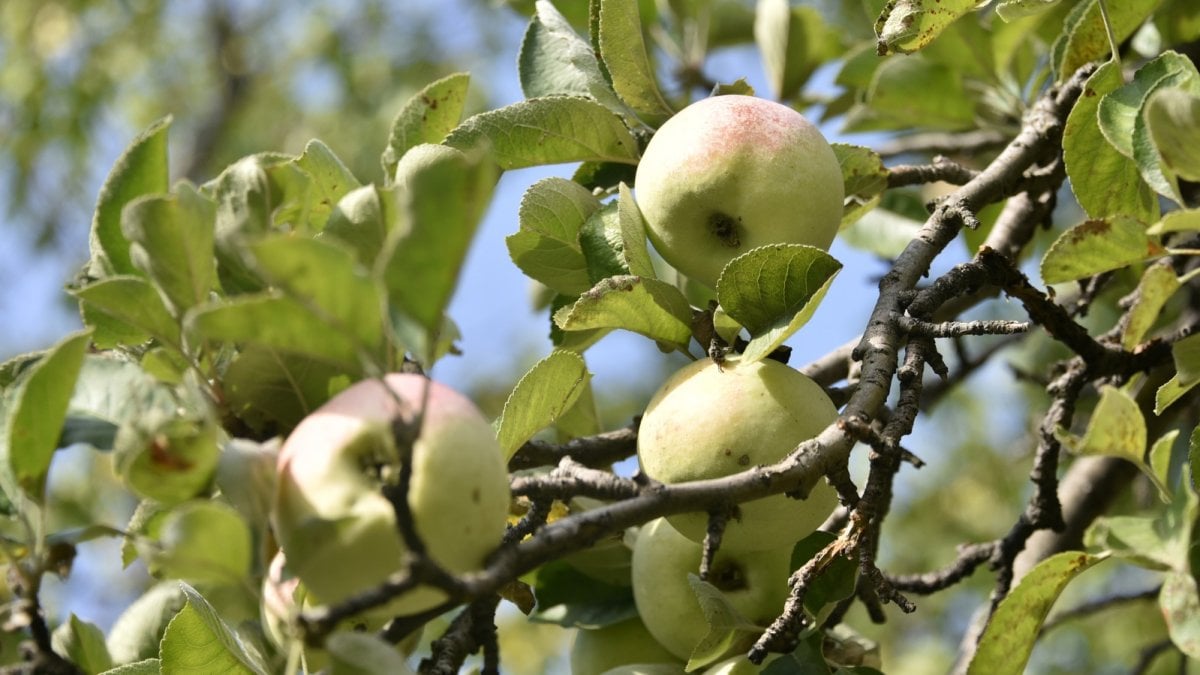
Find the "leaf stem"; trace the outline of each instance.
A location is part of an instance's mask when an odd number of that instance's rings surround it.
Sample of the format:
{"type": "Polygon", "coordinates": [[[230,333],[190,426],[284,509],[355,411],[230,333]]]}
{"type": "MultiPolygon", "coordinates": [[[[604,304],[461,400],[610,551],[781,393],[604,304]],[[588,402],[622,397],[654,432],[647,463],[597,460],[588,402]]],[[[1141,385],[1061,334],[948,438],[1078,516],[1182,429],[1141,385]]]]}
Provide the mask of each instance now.
{"type": "Polygon", "coordinates": [[[1097,0],[1098,5],[1101,17],[1110,46],[1113,62],[1120,66],[1120,61],[1119,50],[1106,4],[1106,0],[1097,0]]]}

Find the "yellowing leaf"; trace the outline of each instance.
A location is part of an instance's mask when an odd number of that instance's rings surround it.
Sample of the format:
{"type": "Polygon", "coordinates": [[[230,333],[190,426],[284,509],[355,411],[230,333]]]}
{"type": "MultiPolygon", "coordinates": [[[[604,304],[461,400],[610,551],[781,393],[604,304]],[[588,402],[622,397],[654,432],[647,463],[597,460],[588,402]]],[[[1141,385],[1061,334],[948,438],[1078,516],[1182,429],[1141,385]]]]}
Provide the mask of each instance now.
{"type": "Polygon", "coordinates": [[[1090,220],[1075,226],[1063,233],[1048,250],[1041,263],[1041,275],[1046,284],[1052,284],[1080,279],[1104,272],[1118,269],[1162,253],[1161,247],[1151,241],[1141,221],[1125,216],[1116,216],[1105,220],[1090,220]]]}
{"type": "Polygon", "coordinates": [[[885,7],[875,23],[875,31],[878,38],[877,51],[881,56],[893,52],[910,53],[919,50],[933,41],[939,34],[960,17],[974,10],[978,0],[891,0],[885,7]]]}
{"type": "Polygon", "coordinates": [[[1145,460],[1147,433],[1145,420],[1137,403],[1125,390],[1109,385],[1101,386],[1101,395],[1082,438],[1060,431],[1055,435],[1072,452],[1079,455],[1094,455],[1116,457],[1132,462],[1148,476],[1158,489],[1165,500],[1169,500],[1170,490],[1145,460]]]}
{"type": "Polygon", "coordinates": [[[580,355],[567,351],[555,351],[534,365],[518,382],[506,401],[498,423],[497,436],[507,461],[527,441],[537,432],[551,424],[571,408],[584,390],[590,378],[586,364],[580,355]]]}

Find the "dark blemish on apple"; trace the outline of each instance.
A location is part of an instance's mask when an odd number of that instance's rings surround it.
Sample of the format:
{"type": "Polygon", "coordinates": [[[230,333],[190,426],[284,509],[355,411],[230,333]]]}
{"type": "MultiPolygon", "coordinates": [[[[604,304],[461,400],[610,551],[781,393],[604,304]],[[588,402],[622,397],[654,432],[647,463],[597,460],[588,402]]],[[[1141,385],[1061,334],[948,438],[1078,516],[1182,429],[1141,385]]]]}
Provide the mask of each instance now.
{"type": "Polygon", "coordinates": [[[720,212],[716,212],[710,215],[708,226],[711,233],[724,245],[728,247],[735,248],[740,245],[740,239],[738,235],[738,219],[720,212]]]}
{"type": "Polygon", "coordinates": [[[739,466],[747,466],[751,463],[748,454],[743,454],[737,458],[737,462],[739,466]]]}
{"type": "Polygon", "coordinates": [[[727,592],[747,589],[748,585],[742,569],[737,565],[724,560],[716,564],[710,572],[709,580],[717,589],[727,592]]]}
{"type": "Polygon", "coordinates": [[[481,500],[481,496],[480,491],[478,487],[477,487],[472,490],[471,497],[472,503],[479,503],[481,500]]]}
{"type": "Polygon", "coordinates": [[[172,453],[170,440],[162,434],[154,438],[150,444],[148,449],[151,461],[153,464],[172,471],[186,471],[192,468],[192,463],[172,453]]]}

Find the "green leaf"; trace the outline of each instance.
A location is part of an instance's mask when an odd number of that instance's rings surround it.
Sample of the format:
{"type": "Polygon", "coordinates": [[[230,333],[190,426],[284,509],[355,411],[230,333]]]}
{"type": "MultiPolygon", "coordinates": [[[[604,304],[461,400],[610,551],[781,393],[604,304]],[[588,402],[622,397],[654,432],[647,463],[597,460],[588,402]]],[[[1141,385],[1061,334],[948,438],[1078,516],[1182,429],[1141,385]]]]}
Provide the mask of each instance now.
{"type": "Polygon", "coordinates": [[[249,645],[245,644],[231,628],[225,624],[210,604],[191,586],[180,583],[187,600],[186,604],[172,620],[164,633],[160,647],[160,657],[163,675],[181,673],[216,673],[264,675],[268,672],[260,657],[249,645]]]}
{"type": "Polygon", "coordinates": [[[687,670],[691,671],[712,663],[728,653],[738,639],[748,634],[758,633],[761,629],[743,616],[716,587],[689,573],[688,580],[699,604],[709,628],[709,632],[696,644],[688,661],[687,670]]]}
{"type": "Polygon", "coordinates": [[[133,662],[122,665],[103,672],[102,675],[159,675],[162,673],[161,662],[158,658],[149,658],[142,660],[133,662]]]}
{"type": "Polygon", "coordinates": [[[94,330],[96,347],[101,348],[135,345],[153,338],[178,350],[182,349],[179,323],[170,313],[157,289],[143,277],[128,275],[115,275],[70,291],[78,300],[85,325],[94,330]]]}
{"type": "MultiPolygon", "coordinates": [[[[423,145],[411,149],[397,165],[396,185],[388,194],[394,201],[395,224],[391,228],[376,270],[388,292],[388,306],[417,322],[431,337],[442,329],[444,312],[457,285],[460,270],[498,178],[495,167],[478,153],[466,154],[445,146],[423,145]]],[[[433,354],[421,354],[427,360],[433,354]]]]}
{"type": "Polygon", "coordinates": [[[1175,180],[1163,174],[1160,159],[1147,125],[1145,113],[1151,94],[1165,88],[1178,87],[1191,94],[1200,94],[1200,75],[1187,57],[1168,51],[1140,68],[1132,81],[1103,98],[1098,113],[1100,127],[1106,139],[1121,152],[1135,161],[1144,180],[1157,192],[1182,204],[1175,180]]]}
{"type": "Polygon", "coordinates": [[[1178,380],[1182,386],[1190,387],[1200,382],[1200,334],[1195,334],[1178,341],[1172,345],[1172,354],[1178,380]]]}
{"type": "Polygon", "coordinates": [[[1155,409],[1154,411],[1156,415],[1161,415],[1164,410],[1177,401],[1185,395],[1200,382],[1193,382],[1189,384],[1183,384],[1178,374],[1176,374],[1169,380],[1158,388],[1156,394],[1155,409]]]}
{"type": "Polygon", "coordinates": [[[260,345],[246,345],[228,366],[223,377],[227,405],[236,416],[251,428],[265,435],[289,431],[305,417],[330,398],[339,377],[349,381],[348,374],[335,366],[309,358],[285,353],[260,345]]]}
{"type": "Polygon", "coordinates": [[[768,80],[777,100],[789,100],[796,96],[817,67],[839,55],[841,48],[838,32],[824,21],[819,10],[812,7],[790,7],[788,0],[759,0],[755,14],[754,35],[768,80]]]}
{"type": "Polygon", "coordinates": [[[981,636],[977,650],[968,667],[967,675],[1020,675],[1024,670],[1045,618],[1064,587],[1077,576],[1105,558],[1076,551],[1068,551],[1048,557],[1033,568],[1000,604],[981,636]]]}
{"type": "Polygon", "coordinates": [[[752,336],[750,344],[743,352],[743,359],[755,361],[765,357],[807,322],[843,265],[823,250],[814,247],[794,244],[775,244],[754,249],[735,258],[727,264],[718,281],[717,294],[721,306],[729,316],[746,328],[752,336]]]}
{"type": "Polygon", "coordinates": [[[611,331],[611,328],[602,328],[582,330],[566,331],[559,327],[554,318],[559,311],[570,307],[579,300],[579,296],[572,296],[557,294],[551,299],[550,308],[550,330],[549,334],[553,345],[556,349],[568,350],[581,354],[611,331]]]}
{"type": "Polygon", "coordinates": [[[519,231],[505,239],[512,261],[529,277],[564,295],[578,295],[591,287],[591,282],[579,238],[579,232],[585,222],[600,206],[600,202],[586,189],[572,181],[556,177],[550,177],[534,183],[523,195],[518,213],[519,231]]]}
{"type": "MultiPolygon", "coordinates": [[[[1088,63],[1101,59],[1110,54],[1110,46],[1098,0],[1084,0],[1071,11],[1058,38],[1052,47],[1053,66],[1059,82],[1065,81],[1079,68],[1088,63]]],[[[1121,43],[1132,34],[1154,10],[1161,0],[1129,0],[1120,2],[1107,2],[1108,18],[1117,44],[1121,43]]]]}
{"type": "Polygon", "coordinates": [[[881,129],[927,128],[953,130],[974,128],[977,123],[972,96],[968,95],[961,70],[933,61],[921,54],[902,58],[887,58],[875,69],[863,105],[857,108],[849,115],[846,123],[847,131],[863,131],[881,129]]]}
{"type": "Polygon", "coordinates": [[[299,301],[275,293],[239,296],[229,300],[212,302],[194,309],[189,314],[186,321],[187,332],[196,338],[238,344],[249,344],[289,354],[306,356],[356,374],[361,371],[360,357],[362,345],[356,342],[353,337],[334,330],[312,330],[320,319],[299,301]]]}
{"type": "Polygon", "coordinates": [[[354,249],[358,261],[369,268],[373,266],[386,238],[388,221],[378,187],[374,185],[369,185],[358,188],[347,193],[336,203],[326,223],[324,230],[318,235],[318,239],[334,239],[347,245],[354,249]]]}
{"type": "Polygon", "coordinates": [[[921,230],[922,223],[885,208],[874,208],[864,213],[840,233],[841,240],[855,248],[866,251],[886,260],[895,259],[921,230]]]}
{"type": "Polygon", "coordinates": [[[168,582],[152,586],[123,611],[110,631],[106,643],[115,664],[132,663],[157,656],[160,639],[170,620],[185,605],[186,599],[177,582],[168,582]]]}
{"type": "Polygon", "coordinates": [[[1098,108],[1103,97],[1121,87],[1124,83],[1119,63],[1111,61],[1102,65],[1086,82],[1083,95],[1078,98],[1068,117],[1063,133],[1064,160],[1072,191],[1090,218],[1097,219],[1123,214],[1151,222],[1158,219],[1159,208],[1156,195],[1142,179],[1137,166],[1130,157],[1125,156],[1105,140],[1097,119],[1098,108]]]}
{"type": "Polygon", "coordinates": [[[673,111],[659,89],[655,75],[655,68],[649,57],[643,35],[637,0],[599,0],[597,41],[599,53],[617,94],[638,116],[652,126],[656,126],[670,117],[673,111]]]}
{"type": "Polygon", "coordinates": [[[98,673],[112,668],[113,663],[106,646],[103,632],[95,625],[80,619],[72,612],[67,621],[63,622],[53,631],[52,644],[55,652],[77,666],[85,673],[98,673]]]}
{"type": "Polygon", "coordinates": [[[271,163],[283,161],[279,156],[255,155],[240,160],[227,168],[213,181],[205,186],[216,203],[216,216],[214,229],[218,274],[223,291],[227,294],[242,293],[263,290],[264,284],[253,272],[244,258],[247,243],[269,232],[272,226],[272,213],[273,209],[271,181],[264,167],[271,163]]]}
{"type": "Polygon", "coordinates": [[[591,215],[583,225],[579,233],[580,243],[587,265],[589,280],[592,285],[605,278],[613,276],[628,275],[632,273],[625,259],[624,243],[625,239],[619,219],[617,202],[609,202],[591,215]]]}
{"type": "Polygon", "coordinates": [[[135,544],[151,575],[161,579],[180,579],[194,583],[232,586],[247,581],[254,555],[251,532],[244,518],[231,507],[221,502],[208,500],[193,500],[157,513],[146,523],[135,544]]]}
{"type": "Polygon", "coordinates": [[[388,145],[382,155],[381,161],[385,174],[389,179],[394,175],[396,165],[406,152],[417,145],[427,143],[440,143],[460,121],[464,109],[470,76],[466,73],[455,73],[429,84],[406,102],[392,122],[388,145]]]}
{"type": "Polygon", "coordinates": [[[1190,181],[1200,180],[1200,160],[1194,151],[1200,144],[1200,96],[1179,88],[1163,88],[1156,91],[1148,97],[1144,113],[1147,127],[1163,164],[1163,168],[1172,174],[1190,181]]]}
{"type": "Polygon", "coordinates": [[[122,213],[121,230],[131,244],[130,253],[133,264],[146,273],[162,293],[173,316],[181,317],[188,309],[207,300],[216,282],[214,259],[214,225],[215,211],[212,203],[187,186],[183,186],[177,194],[142,197],[130,203],[122,213]]]}
{"type": "Polygon", "coordinates": [[[1180,430],[1176,429],[1164,434],[1153,444],[1148,455],[1148,465],[1154,477],[1153,483],[1159,488],[1161,499],[1168,504],[1171,500],[1170,492],[1166,490],[1169,483],[1169,472],[1173,446],[1180,430]]]}
{"type": "Polygon", "coordinates": [[[1153,326],[1166,302],[1180,287],[1180,283],[1170,262],[1164,260],[1147,267],[1134,294],[1134,301],[1127,313],[1128,320],[1123,327],[1122,346],[1126,351],[1131,351],[1142,342],[1153,326]]]}
{"type": "Polygon", "coordinates": [[[360,186],[359,182],[350,170],[332,150],[319,140],[314,139],[309,141],[301,155],[294,160],[294,164],[305,172],[311,180],[308,190],[313,213],[308,214],[309,219],[315,221],[316,230],[324,227],[333,208],[346,194],[360,186]]]}
{"type": "Polygon", "coordinates": [[[582,357],[571,351],[555,351],[534,365],[518,382],[506,401],[498,424],[497,437],[505,453],[506,461],[527,441],[537,432],[553,423],[573,406],[590,380],[590,374],[582,357]]]}
{"type": "Polygon", "coordinates": [[[5,456],[4,485],[6,492],[11,486],[7,480],[12,479],[30,499],[40,503],[45,495],[46,478],[62,429],[71,397],[90,341],[91,331],[85,330],[69,335],[47,351],[43,357],[24,374],[13,392],[8,406],[5,426],[7,431],[3,452],[5,456]]]}
{"type": "Polygon", "coordinates": [[[124,359],[98,355],[87,355],[84,359],[67,410],[67,419],[59,444],[63,447],[78,442],[88,442],[99,450],[110,450],[117,428],[127,422],[146,415],[153,410],[169,414],[176,410],[179,404],[178,399],[169,388],[161,384],[135,363],[124,359]],[[77,435],[85,428],[90,429],[90,436],[84,437],[77,435]]]}
{"type": "Polygon", "coordinates": [[[358,262],[350,250],[332,242],[281,235],[272,235],[252,245],[251,249],[262,277],[270,281],[272,286],[308,309],[320,326],[350,337],[366,351],[379,357],[384,338],[383,303],[382,291],[358,262]]]}
{"type": "Polygon", "coordinates": [[[606,278],[584,294],[572,305],[554,312],[554,321],[562,330],[571,331],[604,328],[629,330],[666,344],[685,352],[691,336],[691,307],[678,288],[658,280],[632,276],[606,278]]]}
{"type": "Polygon", "coordinates": [[[1086,221],[1071,228],[1058,237],[1047,252],[1041,263],[1041,275],[1045,283],[1054,284],[1086,278],[1100,273],[1122,268],[1162,253],[1162,249],[1148,237],[1144,223],[1130,217],[1118,215],[1107,219],[1086,221]]]}
{"type": "Polygon", "coordinates": [[[1062,0],[1004,0],[996,5],[996,14],[1007,23],[1027,16],[1039,14],[1056,6],[1062,0]]]}
{"type": "Polygon", "coordinates": [[[616,113],[626,109],[603,74],[595,52],[587,40],[580,36],[552,3],[547,0],[539,0],[536,4],[536,11],[525,33],[518,58],[518,73],[523,94],[529,99],[557,95],[587,96],[594,99],[616,113]]]}
{"type": "Polygon", "coordinates": [[[1188,231],[1200,231],[1200,209],[1182,209],[1168,213],[1157,223],[1148,228],[1147,232],[1155,236],[1171,232],[1188,231]]]}
{"type": "Polygon", "coordinates": [[[637,614],[631,587],[627,585],[612,585],[588,576],[562,560],[557,560],[544,565],[537,570],[534,585],[538,610],[530,619],[538,622],[552,623],[566,627],[594,628],[612,624],[633,617],[637,614]]]}
{"type": "Polygon", "coordinates": [[[329,675],[414,675],[408,666],[403,655],[396,646],[388,643],[376,635],[350,631],[337,631],[328,638],[325,645],[330,657],[329,675]]]}
{"type": "Polygon", "coordinates": [[[866,213],[878,205],[888,184],[888,171],[884,166],[881,157],[871,149],[865,147],[835,142],[832,146],[840,164],[843,176],[845,200],[844,209],[840,227],[844,228],[858,220],[866,213]]]}
{"type": "Polygon", "coordinates": [[[878,38],[877,51],[881,56],[890,53],[910,53],[921,49],[937,38],[940,33],[961,17],[975,10],[978,3],[974,0],[892,0],[885,5],[875,24],[875,32],[878,38]]]}
{"type": "Polygon", "coordinates": [[[445,142],[450,146],[462,149],[484,148],[490,151],[492,159],[506,170],[533,166],[583,161],[614,162],[634,165],[639,157],[636,142],[620,118],[602,105],[586,98],[551,96],[524,101],[473,116],[449,134],[445,142]]]}
{"type": "Polygon", "coordinates": [[[1197,483],[1200,478],[1200,425],[1193,429],[1189,439],[1187,469],[1191,489],[1193,493],[1200,493],[1197,483]]]}
{"type": "Polygon", "coordinates": [[[1100,387],[1100,399],[1093,412],[1084,435],[1080,438],[1060,429],[1055,436],[1072,452],[1079,455],[1094,455],[1116,457],[1132,462],[1148,476],[1158,489],[1165,502],[1169,500],[1170,490],[1146,462],[1147,432],[1145,419],[1136,401],[1125,390],[1109,385],[1100,387]]]}
{"type": "Polygon", "coordinates": [[[628,186],[622,182],[618,188],[618,218],[620,227],[624,260],[631,274],[645,278],[656,278],[651,258],[646,243],[646,226],[639,208],[628,186]]]}
{"type": "Polygon", "coordinates": [[[1159,602],[1171,640],[1177,648],[1191,659],[1200,659],[1200,594],[1198,594],[1196,578],[1191,573],[1175,571],[1166,575],[1159,596],[1159,602]]]}
{"type": "Polygon", "coordinates": [[[118,431],[113,443],[115,469],[133,491],[140,496],[169,505],[194,497],[208,488],[219,459],[218,426],[211,420],[172,415],[173,411],[147,410],[143,416],[125,422],[118,431]]]}
{"type": "Polygon", "coordinates": [[[114,165],[101,189],[92,223],[90,236],[92,257],[91,270],[92,276],[106,276],[114,274],[131,274],[137,272],[129,256],[129,243],[121,232],[121,213],[126,204],[143,195],[168,192],[169,186],[167,133],[172,118],[166,117],[153,123],[133,140],[114,165]]]}

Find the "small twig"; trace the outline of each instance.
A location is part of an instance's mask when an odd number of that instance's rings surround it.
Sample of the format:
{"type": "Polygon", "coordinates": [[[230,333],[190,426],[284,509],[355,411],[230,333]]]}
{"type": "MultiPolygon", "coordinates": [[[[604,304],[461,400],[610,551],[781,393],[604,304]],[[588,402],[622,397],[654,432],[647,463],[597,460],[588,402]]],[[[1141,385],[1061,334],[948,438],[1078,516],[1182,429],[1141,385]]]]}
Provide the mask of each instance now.
{"type": "Polygon", "coordinates": [[[732,514],[729,509],[717,509],[709,512],[708,524],[702,547],[702,556],[699,569],[699,576],[702,581],[709,581],[713,561],[720,547],[727,523],[732,514]]]}
{"type": "Polygon", "coordinates": [[[941,338],[959,337],[973,335],[1006,335],[1026,332],[1029,328],[1029,322],[1001,320],[953,321],[933,323],[902,315],[895,318],[902,329],[910,334],[926,337],[941,338]]]}
{"type": "Polygon", "coordinates": [[[996,541],[960,546],[957,559],[951,564],[941,570],[919,574],[890,576],[888,580],[897,589],[922,595],[928,595],[948,588],[971,576],[978,567],[991,559],[996,549],[996,541]]]}
{"type": "Polygon", "coordinates": [[[956,185],[964,185],[978,175],[978,171],[970,169],[950,160],[943,156],[936,156],[931,165],[901,165],[889,168],[887,182],[888,188],[892,188],[937,182],[945,182],[956,185]]]}
{"type": "Polygon", "coordinates": [[[1161,591],[1161,587],[1156,587],[1135,593],[1109,596],[1099,598],[1060,612],[1052,616],[1044,622],[1040,630],[1043,634],[1071,621],[1087,617],[1106,610],[1128,604],[1156,599],[1161,591]]]}
{"type": "Polygon", "coordinates": [[[1010,140],[1010,136],[1002,131],[994,130],[977,130],[963,133],[922,133],[898,137],[880,145],[876,149],[877,153],[884,157],[915,153],[955,155],[959,154],[974,155],[987,150],[1002,147],[1010,140]]]}
{"type": "Polygon", "coordinates": [[[1149,671],[1155,660],[1163,653],[1170,650],[1177,649],[1170,638],[1148,645],[1140,650],[1138,659],[1130,671],[1131,675],[1141,675],[1149,671]]]}
{"type": "Polygon", "coordinates": [[[608,471],[589,468],[576,462],[569,456],[563,458],[550,474],[514,476],[510,482],[510,491],[515,496],[527,496],[534,498],[568,499],[578,496],[584,496],[607,500],[627,499],[637,496],[643,488],[636,481],[620,477],[608,471]]]}
{"type": "Polygon", "coordinates": [[[527,441],[509,461],[509,470],[515,470],[557,465],[565,457],[570,457],[575,461],[588,467],[601,468],[636,454],[637,432],[638,421],[623,428],[602,433],[592,436],[573,439],[563,444],[556,444],[538,440],[527,441]]]}

